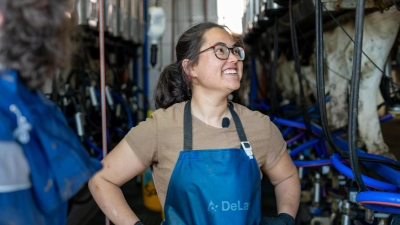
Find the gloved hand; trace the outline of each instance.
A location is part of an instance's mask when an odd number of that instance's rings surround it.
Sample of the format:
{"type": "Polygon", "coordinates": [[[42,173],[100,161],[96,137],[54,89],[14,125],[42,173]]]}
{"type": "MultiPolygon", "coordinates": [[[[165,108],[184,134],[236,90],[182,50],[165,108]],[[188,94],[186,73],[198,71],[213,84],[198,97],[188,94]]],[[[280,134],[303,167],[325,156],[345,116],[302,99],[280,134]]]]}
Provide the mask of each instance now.
{"type": "Polygon", "coordinates": [[[133,225],[142,225],[144,224],[140,221],[138,221],[133,225]]]}
{"type": "Polygon", "coordinates": [[[262,220],[261,225],[294,225],[295,223],[295,221],[293,217],[288,214],[284,213],[281,213],[277,216],[279,217],[264,217],[262,220]]]}

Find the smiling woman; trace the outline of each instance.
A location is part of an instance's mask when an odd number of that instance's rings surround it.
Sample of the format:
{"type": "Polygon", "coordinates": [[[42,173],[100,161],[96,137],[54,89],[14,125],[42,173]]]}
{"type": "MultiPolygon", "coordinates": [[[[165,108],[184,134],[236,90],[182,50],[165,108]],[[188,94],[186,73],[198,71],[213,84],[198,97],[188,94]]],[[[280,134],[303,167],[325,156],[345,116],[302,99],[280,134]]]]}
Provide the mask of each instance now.
{"type": "Polygon", "coordinates": [[[90,180],[89,187],[94,198],[105,214],[116,224],[141,224],[139,219],[126,203],[119,187],[151,166],[158,196],[164,211],[165,218],[164,225],[177,224],[189,224],[193,225],[242,224],[254,225],[283,223],[292,225],[298,208],[300,195],[300,186],[296,168],[286,150],[286,144],[277,128],[266,115],[251,110],[241,105],[228,101],[227,95],[239,88],[243,70],[244,49],[240,37],[232,35],[228,28],[212,22],[205,22],[194,25],[182,34],[176,46],[177,61],[163,69],[156,88],[155,99],[157,110],[153,112],[152,117],[132,128],[122,141],[102,160],[104,168],[90,180]],[[275,218],[261,218],[261,173],[265,173],[275,186],[279,216],[275,218]]]}

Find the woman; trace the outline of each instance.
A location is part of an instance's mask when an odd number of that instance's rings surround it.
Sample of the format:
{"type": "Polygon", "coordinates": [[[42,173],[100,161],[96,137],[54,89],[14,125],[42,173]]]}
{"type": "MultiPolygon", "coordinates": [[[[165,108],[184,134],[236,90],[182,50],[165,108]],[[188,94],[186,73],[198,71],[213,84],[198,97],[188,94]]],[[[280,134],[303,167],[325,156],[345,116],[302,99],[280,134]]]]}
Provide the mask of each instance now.
{"type": "Polygon", "coordinates": [[[72,9],[73,0],[1,0],[0,5],[0,137],[0,224],[5,225],[66,225],[68,199],[72,197],[89,179],[96,172],[101,168],[101,164],[90,157],[78,139],[76,134],[71,130],[59,108],[40,92],[47,80],[51,80],[58,68],[64,68],[68,65],[71,28],[72,22],[66,13],[72,9]]]}
{"type": "Polygon", "coordinates": [[[185,224],[189,225],[218,224],[294,224],[294,219],[299,205],[300,187],[296,168],[286,150],[286,144],[277,128],[270,121],[268,116],[250,110],[238,104],[228,103],[227,96],[239,88],[242,76],[244,53],[241,42],[238,38],[231,35],[224,26],[209,22],[204,22],[191,27],[180,38],[176,47],[177,61],[164,69],[160,76],[155,93],[156,110],[150,118],[133,128],[127,135],[103,161],[103,169],[89,181],[89,187],[94,198],[105,214],[116,224],[141,224],[139,219],[127,204],[119,187],[140,173],[148,167],[152,167],[154,180],[159,198],[165,214],[165,224],[185,224]],[[279,217],[262,219],[260,201],[260,188],[262,173],[266,174],[275,187],[279,217]]]}

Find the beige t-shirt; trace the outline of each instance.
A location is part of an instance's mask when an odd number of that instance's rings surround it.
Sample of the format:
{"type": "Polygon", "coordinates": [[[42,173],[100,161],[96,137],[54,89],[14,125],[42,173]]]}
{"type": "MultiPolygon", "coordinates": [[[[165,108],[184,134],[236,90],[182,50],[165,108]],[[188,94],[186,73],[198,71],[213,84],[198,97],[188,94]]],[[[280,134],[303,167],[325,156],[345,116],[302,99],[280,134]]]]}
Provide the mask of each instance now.
{"type": "MultiPolygon", "coordinates": [[[[180,152],[183,148],[183,129],[184,107],[186,102],[176,104],[166,109],[160,109],[153,112],[152,117],[140,123],[129,131],[125,138],[130,147],[144,164],[153,168],[153,177],[159,199],[162,206],[164,206],[169,181],[180,152]]],[[[246,136],[252,147],[254,155],[260,168],[265,165],[269,168],[275,165],[286,149],[286,143],[277,127],[270,121],[269,117],[259,112],[250,110],[244,106],[234,103],[234,108],[242,123],[246,136]]],[[[218,128],[210,126],[193,116],[192,115],[193,131],[193,149],[209,149],[232,148],[240,148],[240,141],[232,118],[228,128],[218,128]]]]}

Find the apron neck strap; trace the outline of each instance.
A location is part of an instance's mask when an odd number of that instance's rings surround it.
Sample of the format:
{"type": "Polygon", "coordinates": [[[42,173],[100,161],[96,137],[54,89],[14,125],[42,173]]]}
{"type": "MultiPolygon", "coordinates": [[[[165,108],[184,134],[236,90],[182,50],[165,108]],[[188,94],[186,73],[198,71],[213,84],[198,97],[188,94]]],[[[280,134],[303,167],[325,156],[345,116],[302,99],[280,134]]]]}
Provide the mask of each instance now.
{"type": "MultiPolygon", "coordinates": [[[[192,145],[192,137],[193,139],[192,130],[192,125],[191,104],[191,100],[189,100],[186,104],[184,110],[184,150],[192,150],[193,146],[192,145]]],[[[234,112],[234,107],[232,102],[229,102],[228,107],[233,118],[238,135],[241,142],[242,143],[247,142],[247,139],[241,122],[239,117],[235,111],[234,112]]],[[[241,143],[241,148],[243,148],[243,146],[241,143]]]]}
{"type": "Polygon", "coordinates": [[[186,103],[184,111],[184,150],[192,150],[192,125],[191,106],[191,100],[190,100],[186,103]]]}

